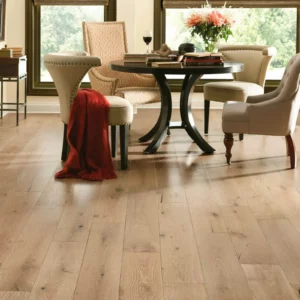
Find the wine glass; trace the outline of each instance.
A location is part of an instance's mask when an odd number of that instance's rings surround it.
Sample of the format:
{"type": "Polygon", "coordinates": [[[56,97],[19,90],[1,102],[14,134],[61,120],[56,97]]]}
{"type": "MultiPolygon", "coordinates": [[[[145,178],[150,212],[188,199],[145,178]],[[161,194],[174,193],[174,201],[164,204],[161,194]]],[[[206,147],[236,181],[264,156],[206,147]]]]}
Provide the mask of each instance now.
{"type": "Polygon", "coordinates": [[[152,40],[152,31],[148,30],[146,30],[145,32],[144,30],[143,39],[147,46],[146,54],[149,54],[150,53],[149,46],[149,45],[152,40]]]}

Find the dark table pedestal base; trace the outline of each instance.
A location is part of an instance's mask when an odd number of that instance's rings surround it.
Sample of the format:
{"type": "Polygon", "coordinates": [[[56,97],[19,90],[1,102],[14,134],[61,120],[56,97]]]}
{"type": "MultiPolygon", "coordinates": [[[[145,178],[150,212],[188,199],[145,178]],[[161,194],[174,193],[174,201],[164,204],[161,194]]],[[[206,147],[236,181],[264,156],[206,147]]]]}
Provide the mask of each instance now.
{"type": "Polygon", "coordinates": [[[181,92],[180,101],[180,108],[181,122],[170,122],[172,111],[172,105],[171,92],[165,75],[160,73],[154,73],[160,88],[161,98],[161,111],[158,120],[152,129],[144,136],[139,139],[141,142],[145,142],[153,138],[152,142],[148,146],[144,151],[145,154],[150,154],[155,153],[167,135],[168,128],[178,128],[185,129],[188,134],[203,152],[211,154],[215,151],[203,138],[197,129],[192,115],[191,106],[191,100],[189,96],[192,91],[197,80],[203,76],[200,74],[187,74],[184,79],[181,92]]]}

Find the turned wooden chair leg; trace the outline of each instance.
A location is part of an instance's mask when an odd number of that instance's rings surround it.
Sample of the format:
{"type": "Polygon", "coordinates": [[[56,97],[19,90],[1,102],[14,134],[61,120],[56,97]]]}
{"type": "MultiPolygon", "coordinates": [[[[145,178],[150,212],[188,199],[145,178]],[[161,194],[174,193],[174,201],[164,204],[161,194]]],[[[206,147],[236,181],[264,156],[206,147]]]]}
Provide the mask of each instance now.
{"type": "Polygon", "coordinates": [[[117,154],[117,126],[113,125],[112,127],[111,125],[111,149],[112,157],[114,157],[115,158],[117,154]]]}
{"type": "Polygon", "coordinates": [[[230,165],[230,160],[232,156],[231,151],[232,147],[234,142],[233,135],[232,133],[225,133],[224,140],[224,144],[226,148],[226,152],[225,155],[227,162],[228,165],[230,165]]]}
{"type": "Polygon", "coordinates": [[[66,124],[64,124],[64,128],[63,141],[62,150],[61,159],[62,161],[66,161],[69,151],[69,147],[67,139],[67,131],[68,125],[66,124]]]}
{"type": "Polygon", "coordinates": [[[289,156],[290,156],[289,150],[289,146],[287,137],[285,135],[286,149],[286,155],[289,156]]]}
{"type": "Polygon", "coordinates": [[[210,101],[208,100],[204,100],[204,133],[207,134],[208,134],[209,126],[209,121],[210,105],[210,101]]]}
{"type": "Polygon", "coordinates": [[[128,163],[128,143],[129,129],[129,125],[120,125],[120,143],[121,161],[121,168],[122,170],[127,169],[128,163]]]}
{"type": "Polygon", "coordinates": [[[241,142],[244,138],[244,134],[239,134],[239,139],[241,142]]]}
{"type": "Polygon", "coordinates": [[[290,164],[292,169],[294,169],[296,167],[297,163],[296,151],[294,142],[291,136],[292,135],[289,135],[285,136],[287,148],[288,155],[290,156],[290,164]]]}

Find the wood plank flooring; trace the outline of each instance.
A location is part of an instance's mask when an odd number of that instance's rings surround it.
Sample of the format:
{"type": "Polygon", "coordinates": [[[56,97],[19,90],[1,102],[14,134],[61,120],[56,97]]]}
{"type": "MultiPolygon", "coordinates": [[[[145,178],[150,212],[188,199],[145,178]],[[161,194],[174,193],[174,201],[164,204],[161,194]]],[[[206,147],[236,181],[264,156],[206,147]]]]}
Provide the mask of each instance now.
{"type": "MultiPolygon", "coordinates": [[[[114,161],[119,178],[100,182],[88,182],[77,180],[55,180],[54,175],[62,166],[60,159],[63,127],[58,114],[29,114],[27,120],[21,119],[19,127],[15,127],[15,114],[7,114],[0,124],[0,300],[223,300],[295,300],[300,298],[300,169],[290,170],[283,137],[246,136],[242,142],[235,140],[231,167],[225,164],[223,137],[221,129],[221,111],[211,111],[210,135],[204,137],[216,150],[213,156],[203,154],[183,130],[173,130],[155,155],[143,155],[142,151],[147,146],[138,142],[138,138],[147,132],[156,121],[159,112],[154,109],[143,109],[138,112],[131,127],[129,153],[129,170],[120,171],[119,155],[114,161]]],[[[195,109],[194,114],[199,131],[203,133],[203,111],[195,109]]],[[[294,136],[296,146],[300,147],[300,129],[298,126],[294,136]]],[[[173,119],[179,118],[179,112],[174,110],[173,119]]]]}

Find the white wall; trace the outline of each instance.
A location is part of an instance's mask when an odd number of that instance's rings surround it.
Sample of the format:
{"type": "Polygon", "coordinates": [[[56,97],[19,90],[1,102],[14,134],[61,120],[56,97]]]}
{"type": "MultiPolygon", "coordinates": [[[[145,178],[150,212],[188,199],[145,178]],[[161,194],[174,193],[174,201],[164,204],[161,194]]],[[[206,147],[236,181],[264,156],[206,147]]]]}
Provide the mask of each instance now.
{"type": "MultiPolygon", "coordinates": [[[[23,47],[25,50],[25,0],[7,0],[6,3],[6,11],[5,44],[9,47],[23,47]]],[[[15,101],[16,93],[16,83],[4,83],[4,87],[6,99],[7,102],[11,102],[15,101]]],[[[24,79],[20,84],[20,101],[23,101],[24,79]]]]}

